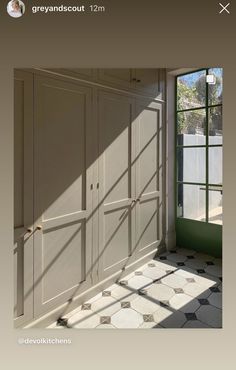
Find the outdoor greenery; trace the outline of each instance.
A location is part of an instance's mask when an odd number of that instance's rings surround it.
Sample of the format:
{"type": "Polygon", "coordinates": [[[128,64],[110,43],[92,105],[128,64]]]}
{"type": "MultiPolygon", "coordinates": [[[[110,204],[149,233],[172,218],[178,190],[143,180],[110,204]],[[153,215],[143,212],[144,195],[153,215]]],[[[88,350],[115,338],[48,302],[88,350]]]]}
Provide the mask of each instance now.
{"type": "MultiPolygon", "coordinates": [[[[201,107],[205,107],[206,103],[206,75],[198,72],[195,75],[199,77],[193,81],[191,79],[187,80],[185,74],[184,78],[179,77],[177,87],[177,109],[181,110],[201,107]]],[[[199,109],[195,110],[190,110],[186,112],[178,112],[178,135],[183,134],[194,134],[205,135],[206,115],[205,109],[199,109]]],[[[216,82],[214,85],[209,85],[208,94],[208,106],[221,103],[222,99],[221,77],[215,74],[216,82]]],[[[221,130],[221,109],[213,108],[209,111],[210,135],[215,135],[217,130],[221,130]]],[[[195,76],[192,73],[190,76],[195,76]]]]}

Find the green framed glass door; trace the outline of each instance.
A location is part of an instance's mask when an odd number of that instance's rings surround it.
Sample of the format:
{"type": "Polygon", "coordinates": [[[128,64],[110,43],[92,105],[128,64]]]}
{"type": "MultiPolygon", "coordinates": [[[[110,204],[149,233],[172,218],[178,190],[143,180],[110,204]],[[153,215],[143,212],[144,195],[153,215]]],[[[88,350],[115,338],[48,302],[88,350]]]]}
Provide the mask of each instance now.
{"type": "Polygon", "coordinates": [[[216,256],[221,256],[222,252],[222,196],[223,192],[222,183],[222,147],[223,143],[222,128],[222,68],[206,68],[177,76],[176,81],[176,230],[177,246],[193,249],[216,256]]]}

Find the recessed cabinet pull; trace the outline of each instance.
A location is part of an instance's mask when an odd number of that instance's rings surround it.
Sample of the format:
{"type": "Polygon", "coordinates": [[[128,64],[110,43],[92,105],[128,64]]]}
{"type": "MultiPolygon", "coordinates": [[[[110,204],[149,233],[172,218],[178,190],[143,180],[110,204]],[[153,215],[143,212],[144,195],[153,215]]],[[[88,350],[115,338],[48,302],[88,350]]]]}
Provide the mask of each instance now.
{"type": "Polygon", "coordinates": [[[41,225],[37,225],[36,229],[38,230],[42,230],[42,226],[41,225]]]}

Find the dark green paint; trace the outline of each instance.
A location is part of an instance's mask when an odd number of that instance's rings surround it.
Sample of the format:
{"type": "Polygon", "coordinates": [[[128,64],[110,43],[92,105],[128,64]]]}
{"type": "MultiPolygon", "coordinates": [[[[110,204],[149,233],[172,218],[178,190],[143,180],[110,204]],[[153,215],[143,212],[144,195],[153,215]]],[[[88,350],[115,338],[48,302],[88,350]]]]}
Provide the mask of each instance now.
{"type": "Polygon", "coordinates": [[[176,245],[183,248],[195,250],[199,252],[208,254],[217,257],[222,257],[222,226],[210,223],[180,218],[176,218],[176,245]]]}

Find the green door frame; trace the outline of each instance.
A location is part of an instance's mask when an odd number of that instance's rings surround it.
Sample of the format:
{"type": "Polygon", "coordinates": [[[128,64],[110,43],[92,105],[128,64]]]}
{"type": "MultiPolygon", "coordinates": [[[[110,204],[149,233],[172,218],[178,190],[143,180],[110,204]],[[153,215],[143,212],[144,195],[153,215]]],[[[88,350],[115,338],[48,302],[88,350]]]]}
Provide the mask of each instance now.
{"type": "Polygon", "coordinates": [[[220,225],[209,222],[209,191],[216,190],[222,192],[222,184],[220,189],[218,184],[213,184],[209,183],[209,147],[222,147],[222,144],[209,144],[209,108],[222,107],[222,103],[220,104],[209,105],[209,87],[206,81],[206,96],[205,105],[201,107],[185,109],[179,110],[177,104],[177,89],[178,87],[177,82],[179,77],[194,73],[196,72],[205,71],[207,76],[209,72],[209,68],[203,68],[187,73],[177,75],[175,81],[175,111],[176,115],[175,126],[175,154],[176,158],[175,163],[175,171],[176,187],[175,196],[176,242],[177,246],[189,249],[193,249],[200,252],[209,254],[218,257],[222,257],[222,226],[220,225]],[[182,112],[198,110],[200,109],[205,109],[206,115],[206,140],[205,145],[179,145],[178,140],[178,113],[182,112]],[[202,190],[205,190],[206,199],[205,214],[205,222],[186,218],[178,216],[177,212],[178,204],[178,184],[195,185],[205,186],[202,190]],[[205,183],[189,182],[184,181],[184,179],[178,180],[178,152],[181,148],[206,148],[206,153],[205,157],[206,165],[206,174],[205,183]]]}

